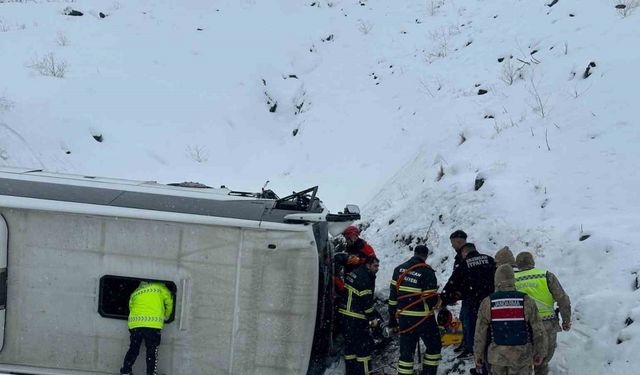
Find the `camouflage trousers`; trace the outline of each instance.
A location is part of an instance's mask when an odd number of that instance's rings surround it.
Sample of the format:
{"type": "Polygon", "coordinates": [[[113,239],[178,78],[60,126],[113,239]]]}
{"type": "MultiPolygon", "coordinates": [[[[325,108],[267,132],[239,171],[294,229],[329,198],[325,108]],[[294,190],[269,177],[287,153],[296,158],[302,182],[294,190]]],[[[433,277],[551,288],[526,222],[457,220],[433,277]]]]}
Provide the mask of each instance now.
{"type": "Polygon", "coordinates": [[[531,375],[532,369],[530,365],[523,367],[518,367],[518,368],[510,366],[499,366],[491,365],[491,373],[494,375],[531,375]]]}
{"type": "Polygon", "coordinates": [[[557,334],[559,330],[559,324],[557,320],[550,320],[542,322],[545,330],[545,334],[547,338],[548,348],[544,361],[540,366],[534,366],[535,375],[548,375],[549,371],[549,363],[553,356],[555,352],[557,344],[557,334]]]}

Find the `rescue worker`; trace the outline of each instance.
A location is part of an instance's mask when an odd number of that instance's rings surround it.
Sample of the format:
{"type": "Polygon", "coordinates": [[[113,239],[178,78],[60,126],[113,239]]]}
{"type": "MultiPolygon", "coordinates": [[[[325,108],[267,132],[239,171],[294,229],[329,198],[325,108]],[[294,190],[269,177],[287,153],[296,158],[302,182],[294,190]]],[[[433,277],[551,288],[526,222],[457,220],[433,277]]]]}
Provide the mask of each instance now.
{"type": "MultiPolygon", "coordinates": [[[[497,269],[502,265],[510,265],[514,270],[517,269],[516,264],[515,258],[508,246],[504,246],[503,248],[499,249],[496,253],[494,257],[496,269],[497,269]]],[[[472,369],[472,374],[476,374],[484,372],[487,373],[489,372],[487,361],[488,346],[484,348],[484,361],[482,368],[472,369]]],[[[478,352],[478,349],[474,347],[474,351],[478,352]]],[[[494,287],[497,288],[497,286],[494,282],[494,287]]],[[[486,344],[489,345],[489,342],[486,344]]]]}
{"type": "Polygon", "coordinates": [[[439,329],[437,325],[434,310],[440,305],[439,300],[437,280],[434,271],[426,262],[430,250],[425,245],[417,245],[414,250],[414,256],[394,269],[390,287],[389,303],[389,327],[395,330],[399,330],[400,354],[397,370],[398,375],[409,375],[414,374],[414,354],[420,339],[426,347],[422,361],[423,369],[420,375],[436,375],[441,358],[441,341],[439,329]]]}
{"type": "Polygon", "coordinates": [[[562,287],[556,276],[552,273],[543,269],[535,268],[535,263],[532,253],[524,251],[518,254],[516,258],[516,262],[520,270],[515,273],[515,285],[517,290],[525,293],[531,297],[535,302],[538,308],[538,312],[542,320],[548,343],[548,350],[545,355],[544,361],[534,367],[536,375],[547,375],[549,372],[549,362],[553,357],[556,347],[557,333],[562,330],[569,331],[571,327],[571,308],[570,299],[562,287]],[[562,319],[562,325],[560,326],[558,316],[554,308],[554,302],[557,303],[562,319]]]}
{"type": "Polygon", "coordinates": [[[345,257],[341,258],[339,262],[342,262],[345,268],[344,273],[347,274],[357,267],[364,263],[367,258],[376,256],[375,252],[372,246],[363,239],[359,237],[361,232],[357,226],[349,226],[342,232],[347,244],[345,257]]]}
{"type": "Polygon", "coordinates": [[[375,327],[379,324],[374,309],[375,276],[379,268],[379,260],[375,257],[367,257],[364,263],[345,276],[345,292],[340,298],[338,311],[341,316],[341,325],[345,343],[344,355],[346,370],[346,375],[368,375],[370,371],[371,349],[373,344],[370,333],[370,327],[375,327]]]}
{"type": "MultiPolygon", "coordinates": [[[[461,230],[457,230],[450,234],[450,243],[456,254],[454,260],[453,270],[455,271],[461,264],[463,259],[460,254],[462,247],[466,244],[467,234],[461,230]]],[[[453,304],[454,302],[462,298],[459,292],[457,295],[451,295],[448,291],[461,289],[455,284],[460,282],[460,280],[455,280],[450,277],[443,289],[443,295],[450,295],[453,304]]],[[[459,314],[460,321],[464,321],[466,318],[468,307],[463,301],[459,314]]],[[[459,346],[454,349],[455,353],[463,352],[465,348],[464,341],[459,346]]],[[[463,331],[464,333],[464,326],[463,331]]]]}
{"type": "Polygon", "coordinates": [[[464,349],[456,358],[461,359],[471,358],[473,354],[475,327],[479,307],[482,300],[494,291],[494,284],[495,262],[493,258],[485,254],[482,254],[477,251],[474,244],[470,243],[465,243],[460,250],[460,254],[462,261],[459,267],[455,268],[450,280],[451,282],[443,294],[443,299],[446,304],[455,303],[457,299],[462,299],[463,307],[466,307],[466,312],[461,315],[463,330],[463,337],[464,349]]]}
{"type": "Polygon", "coordinates": [[[475,334],[474,352],[476,369],[482,368],[484,364],[485,348],[488,343],[488,361],[493,375],[530,375],[532,370],[532,364],[541,364],[547,349],[546,339],[543,326],[535,302],[523,292],[516,291],[514,273],[510,265],[506,264],[498,267],[495,276],[496,291],[482,301],[479,310],[475,334]]]}
{"type": "Polygon", "coordinates": [[[171,293],[164,283],[155,281],[143,281],[132,294],[129,301],[129,309],[128,326],[130,334],[130,346],[125,356],[123,365],[120,371],[121,374],[130,375],[140,349],[143,339],[146,347],[146,375],[157,375],[157,363],[158,349],[161,339],[161,334],[164,324],[170,317],[173,311],[173,299],[171,293]]]}
{"type": "Polygon", "coordinates": [[[364,240],[359,237],[360,233],[360,229],[356,226],[351,225],[347,227],[342,233],[347,243],[346,252],[339,252],[334,255],[334,275],[333,280],[335,288],[338,294],[344,292],[344,279],[340,275],[346,275],[361,265],[370,257],[376,257],[374,249],[364,240]]]}
{"type": "Polygon", "coordinates": [[[515,273],[518,270],[517,267],[515,258],[508,246],[504,246],[503,248],[499,249],[496,253],[494,257],[496,265],[496,268],[504,264],[511,265],[515,273]]]}

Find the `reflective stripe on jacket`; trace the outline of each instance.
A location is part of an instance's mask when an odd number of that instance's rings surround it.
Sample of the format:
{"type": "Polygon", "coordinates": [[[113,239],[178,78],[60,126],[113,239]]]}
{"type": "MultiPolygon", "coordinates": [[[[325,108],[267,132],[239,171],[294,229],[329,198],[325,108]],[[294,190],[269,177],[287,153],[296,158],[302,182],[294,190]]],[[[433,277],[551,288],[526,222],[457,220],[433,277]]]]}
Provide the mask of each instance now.
{"type": "Polygon", "coordinates": [[[373,318],[374,306],[375,276],[370,273],[366,265],[362,265],[345,276],[345,289],[340,298],[338,312],[343,315],[363,320],[373,318]]]}
{"type": "Polygon", "coordinates": [[[389,317],[391,326],[397,325],[396,316],[396,312],[400,309],[400,316],[422,317],[430,315],[438,301],[438,298],[433,298],[425,299],[418,303],[412,305],[413,302],[422,299],[420,293],[426,295],[437,292],[437,282],[434,270],[423,262],[425,261],[415,256],[394,269],[392,279],[390,282],[390,291],[388,305],[390,317],[389,317]],[[419,264],[423,264],[425,266],[415,268],[408,272],[407,270],[419,264]],[[404,277],[398,287],[398,281],[404,273],[404,277]],[[404,297],[409,295],[414,295],[410,297],[404,297]]]}
{"type": "Polygon", "coordinates": [[[129,307],[130,311],[128,321],[128,325],[129,329],[145,327],[150,328],[162,329],[165,321],[169,319],[173,310],[173,299],[171,293],[164,283],[158,282],[147,283],[143,281],[140,285],[132,294],[129,301],[129,307]]]}
{"type": "Polygon", "coordinates": [[[543,320],[557,318],[554,309],[554,299],[549,289],[547,282],[547,271],[533,267],[532,269],[521,271],[515,273],[515,285],[517,290],[525,293],[531,297],[535,302],[537,306],[539,315],[543,320]]]}

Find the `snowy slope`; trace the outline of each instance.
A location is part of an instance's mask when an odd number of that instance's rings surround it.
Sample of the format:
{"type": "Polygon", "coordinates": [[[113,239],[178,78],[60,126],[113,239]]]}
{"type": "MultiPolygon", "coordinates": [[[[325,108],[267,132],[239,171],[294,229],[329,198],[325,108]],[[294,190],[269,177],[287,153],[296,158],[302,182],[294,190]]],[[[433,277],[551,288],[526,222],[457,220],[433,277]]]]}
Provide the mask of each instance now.
{"type": "Polygon", "coordinates": [[[427,237],[442,284],[451,270],[452,254],[447,238],[453,229],[463,228],[480,249],[492,255],[502,245],[535,252],[539,265],[555,272],[572,298],[576,321],[571,332],[562,334],[552,369],[563,374],[628,374],[640,366],[638,325],[640,299],[635,287],[640,258],[633,249],[639,235],[638,202],[633,195],[640,187],[637,171],[640,109],[637,103],[640,15],[637,0],[562,0],[549,7],[545,1],[361,0],[193,0],[182,2],[122,1],[0,1],[0,164],[103,176],[171,182],[189,180],[241,190],[258,190],[266,181],[281,195],[319,183],[321,196],[334,212],[347,202],[365,204],[366,238],[375,246],[383,261],[378,285],[383,296],[392,268],[409,255],[407,237],[427,237]],[[42,75],[43,57],[67,64],[62,78],[42,75]],[[65,6],[85,13],[80,18],[63,15],[65,6]],[[478,176],[486,181],[477,192],[473,186],[478,176]],[[629,4],[626,9],[615,9],[619,1],[629,4]]]}
{"type": "MultiPolygon", "coordinates": [[[[492,255],[505,244],[515,251],[530,250],[537,256],[538,265],[555,272],[572,298],[575,322],[572,332],[561,334],[559,347],[552,365],[556,374],[628,374],[637,372],[639,361],[633,354],[640,344],[636,324],[640,303],[636,278],[640,263],[635,247],[640,227],[637,215],[639,204],[633,195],[640,187],[636,165],[640,155],[637,148],[639,112],[632,93],[640,82],[632,69],[640,63],[639,49],[627,47],[638,43],[634,32],[640,25],[637,13],[624,18],[614,12],[610,3],[562,1],[550,8],[539,2],[488,3],[480,2],[462,8],[441,10],[474,30],[452,37],[452,41],[474,40],[464,51],[455,51],[432,63],[431,82],[441,82],[444,93],[436,92],[425,108],[433,108],[439,123],[414,160],[403,167],[368,205],[364,217],[370,217],[367,238],[383,250],[383,261],[395,265],[410,255],[405,241],[409,236],[424,238],[436,254],[429,260],[439,271],[442,284],[452,269],[453,253],[447,238],[454,229],[465,229],[481,250],[492,255]],[[497,58],[512,56],[528,63],[511,62],[524,69],[524,79],[505,83],[505,62],[498,64],[497,58]],[[490,91],[484,96],[474,96],[474,82],[490,91]],[[591,76],[584,78],[584,70],[592,60],[596,65],[591,76]],[[477,177],[486,180],[478,191],[474,190],[477,177]],[[544,116],[535,96],[542,97],[544,116]]],[[[379,289],[386,289],[392,267],[386,267],[379,279],[379,289]]]]}

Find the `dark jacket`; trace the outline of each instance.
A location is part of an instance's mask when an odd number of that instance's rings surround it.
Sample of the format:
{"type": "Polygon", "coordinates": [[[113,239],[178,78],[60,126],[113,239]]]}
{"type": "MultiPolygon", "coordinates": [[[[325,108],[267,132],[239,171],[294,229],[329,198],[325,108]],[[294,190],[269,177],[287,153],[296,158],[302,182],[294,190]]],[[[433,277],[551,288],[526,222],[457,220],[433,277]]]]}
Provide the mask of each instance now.
{"type": "Polygon", "coordinates": [[[343,315],[348,316],[353,318],[371,320],[375,317],[373,305],[374,304],[375,282],[375,275],[370,272],[365,265],[361,265],[345,276],[345,291],[339,295],[338,312],[343,315]]]}
{"type": "Polygon", "coordinates": [[[459,250],[456,250],[456,255],[454,261],[453,271],[450,277],[447,282],[443,288],[442,292],[443,302],[446,304],[453,303],[458,300],[462,298],[461,291],[463,282],[462,273],[458,270],[462,264],[463,260],[459,250]]]}
{"type": "Polygon", "coordinates": [[[390,291],[388,304],[389,314],[389,325],[393,327],[398,325],[396,318],[396,311],[406,309],[405,313],[400,312],[400,316],[423,316],[430,313],[438,301],[438,297],[428,298],[425,303],[418,303],[408,308],[406,307],[421,297],[416,296],[405,298],[401,296],[424,292],[437,292],[438,285],[434,270],[418,257],[413,257],[395,268],[393,274],[390,286],[390,291]],[[424,264],[425,266],[415,268],[410,271],[405,273],[405,271],[418,264],[424,264]],[[402,274],[405,275],[403,280],[399,280],[402,274]]]}
{"type": "Polygon", "coordinates": [[[470,302],[473,307],[477,309],[484,298],[494,292],[494,285],[495,263],[493,258],[485,254],[481,254],[476,250],[472,250],[454,271],[450,279],[452,283],[448,284],[448,288],[445,293],[443,292],[446,303],[451,303],[458,299],[466,300],[470,302]]]}

